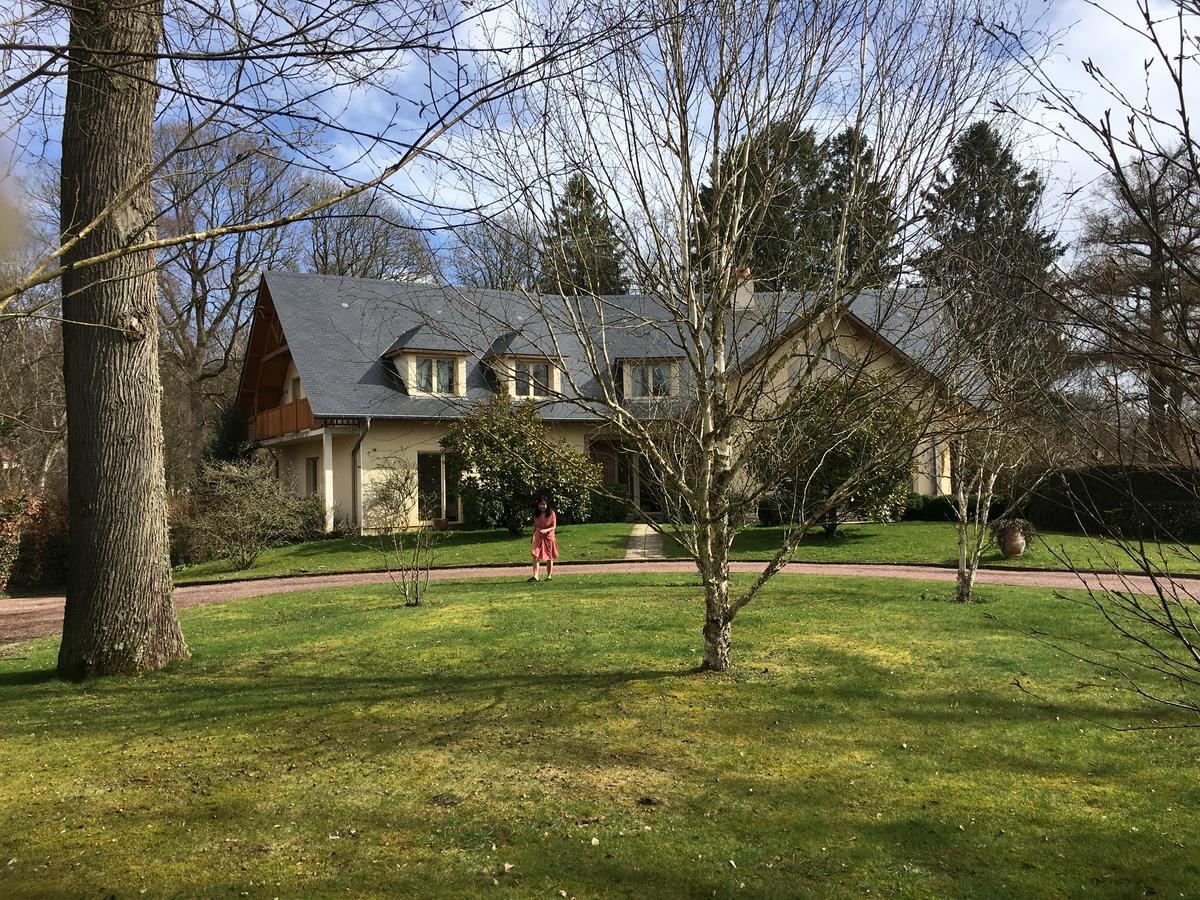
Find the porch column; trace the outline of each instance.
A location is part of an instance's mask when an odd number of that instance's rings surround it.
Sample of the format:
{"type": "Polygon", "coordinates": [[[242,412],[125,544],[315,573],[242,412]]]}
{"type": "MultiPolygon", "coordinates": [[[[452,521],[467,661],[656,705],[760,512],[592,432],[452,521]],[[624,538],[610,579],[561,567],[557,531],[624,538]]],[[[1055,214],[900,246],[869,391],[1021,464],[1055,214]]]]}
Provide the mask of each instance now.
{"type": "Polygon", "coordinates": [[[641,457],[639,453],[630,450],[629,454],[631,479],[630,492],[630,496],[636,509],[641,509],[640,484],[640,469],[641,457]]]}
{"type": "Polygon", "coordinates": [[[322,435],[323,492],[323,497],[325,505],[325,532],[331,532],[334,528],[334,515],[335,511],[334,492],[333,436],[327,428],[322,435]]]}

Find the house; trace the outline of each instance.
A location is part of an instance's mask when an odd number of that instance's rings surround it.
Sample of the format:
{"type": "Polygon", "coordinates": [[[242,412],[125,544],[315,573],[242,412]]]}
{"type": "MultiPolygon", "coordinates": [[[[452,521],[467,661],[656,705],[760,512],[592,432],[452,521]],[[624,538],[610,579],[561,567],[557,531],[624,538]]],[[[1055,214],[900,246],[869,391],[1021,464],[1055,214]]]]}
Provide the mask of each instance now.
{"type": "MultiPolygon", "coordinates": [[[[247,436],[276,455],[279,472],[299,493],[324,499],[327,529],[338,523],[369,529],[363,501],[373,475],[383,467],[400,465],[416,472],[420,502],[411,512],[411,523],[424,519],[452,525],[462,522],[462,505],[439,443],[448,420],[498,392],[535,400],[553,435],[590,454],[603,466],[605,481],[625,484],[635,499],[649,506],[652,492],[644,489],[647,469],[636,448],[615,442],[594,410],[604,389],[659,412],[678,402],[684,370],[672,340],[670,320],[650,297],[624,296],[603,304],[594,328],[552,329],[521,294],[353,278],[268,272],[260,284],[237,395],[238,408],[247,423],[247,436]],[[580,331],[599,344],[612,365],[612,380],[601,386],[585,359],[597,346],[581,344],[580,331]]],[[[915,367],[914,348],[929,348],[932,338],[921,336],[920,317],[866,296],[857,298],[828,344],[830,361],[869,358],[871,365],[885,370],[915,367]]],[[[773,301],[771,317],[750,311],[767,309],[767,295],[748,295],[744,312],[729,330],[736,358],[746,360],[775,351],[788,332],[789,307],[773,301]]],[[[932,429],[919,449],[914,491],[930,495],[948,492],[948,449],[932,429]]],[[[777,389],[786,389],[789,367],[780,365],[777,389]]]]}

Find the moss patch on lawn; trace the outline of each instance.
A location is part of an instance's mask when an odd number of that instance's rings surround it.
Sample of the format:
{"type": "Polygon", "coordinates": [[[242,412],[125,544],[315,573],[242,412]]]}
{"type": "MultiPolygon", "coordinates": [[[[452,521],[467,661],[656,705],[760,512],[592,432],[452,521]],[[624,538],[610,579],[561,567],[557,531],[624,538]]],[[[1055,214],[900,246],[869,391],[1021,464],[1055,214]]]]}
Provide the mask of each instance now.
{"type": "Polygon", "coordinates": [[[193,659],[146,678],[63,683],[51,678],[56,641],[34,641],[0,666],[0,896],[249,896],[568,897],[1111,897],[1192,895],[1200,878],[1199,733],[1189,730],[1114,731],[1113,726],[1180,723],[1164,710],[1141,705],[1115,682],[996,621],[1104,642],[1108,633],[1084,608],[1029,589],[982,587],[979,606],[934,602],[948,586],[880,579],[778,577],[734,624],[734,672],[696,675],[702,607],[694,579],[682,576],[564,577],[548,585],[508,581],[435,584],[427,607],[405,609],[382,587],[279,595],[182,611],[193,659]],[[1013,687],[1015,677],[1049,700],[1049,705],[1013,687]]]}

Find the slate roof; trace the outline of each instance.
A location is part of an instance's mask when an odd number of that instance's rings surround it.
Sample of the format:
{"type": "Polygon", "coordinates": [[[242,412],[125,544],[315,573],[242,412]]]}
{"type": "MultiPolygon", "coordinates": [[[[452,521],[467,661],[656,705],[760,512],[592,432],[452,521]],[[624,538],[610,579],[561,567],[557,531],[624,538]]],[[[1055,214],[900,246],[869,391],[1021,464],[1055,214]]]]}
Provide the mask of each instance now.
{"type": "MultiPolygon", "coordinates": [[[[503,355],[555,357],[570,372],[583,398],[599,396],[600,389],[586,361],[586,348],[577,335],[581,332],[597,356],[611,360],[681,357],[682,327],[653,297],[598,298],[599,308],[568,306],[560,297],[541,297],[542,309],[533,308],[528,297],[517,293],[321,275],[269,272],[263,276],[315,417],[360,417],[429,419],[456,417],[464,410],[463,398],[410,395],[403,379],[386,356],[404,350],[426,350],[467,355],[466,400],[487,400],[495,390],[485,360],[503,355]],[[585,319],[583,329],[567,327],[571,310],[585,319]]],[[[888,293],[888,298],[864,293],[851,303],[851,314],[905,354],[919,361],[935,344],[935,335],[888,293]]],[[[807,304],[801,295],[757,294],[754,312],[735,315],[729,335],[735,360],[745,361],[781,332],[781,326],[803,314],[807,304]]],[[[540,405],[541,416],[550,420],[592,420],[596,415],[578,402],[546,402],[540,405]]],[[[568,380],[563,378],[563,394],[569,394],[568,380]]]]}
{"type": "Polygon", "coordinates": [[[457,352],[459,348],[457,342],[450,337],[424,324],[419,324],[405,330],[382,355],[389,356],[407,350],[419,350],[439,352],[457,352]]]}

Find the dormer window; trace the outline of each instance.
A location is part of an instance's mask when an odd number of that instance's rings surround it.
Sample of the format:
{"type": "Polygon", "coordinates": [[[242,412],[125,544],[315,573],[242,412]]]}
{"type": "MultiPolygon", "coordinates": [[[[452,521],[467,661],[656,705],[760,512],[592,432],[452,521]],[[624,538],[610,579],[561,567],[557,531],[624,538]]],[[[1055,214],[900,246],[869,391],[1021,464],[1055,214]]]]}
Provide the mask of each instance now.
{"type": "Polygon", "coordinates": [[[415,362],[416,388],[421,392],[433,394],[456,394],[455,376],[456,362],[453,358],[418,357],[415,362]]]}
{"type": "Polygon", "coordinates": [[[517,397],[549,397],[550,391],[551,368],[549,363],[518,361],[515,367],[514,391],[517,397]]]}
{"type": "Polygon", "coordinates": [[[638,398],[663,397],[671,395],[671,363],[661,362],[634,363],[630,366],[629,387],[630,396],[638,398]]]}

